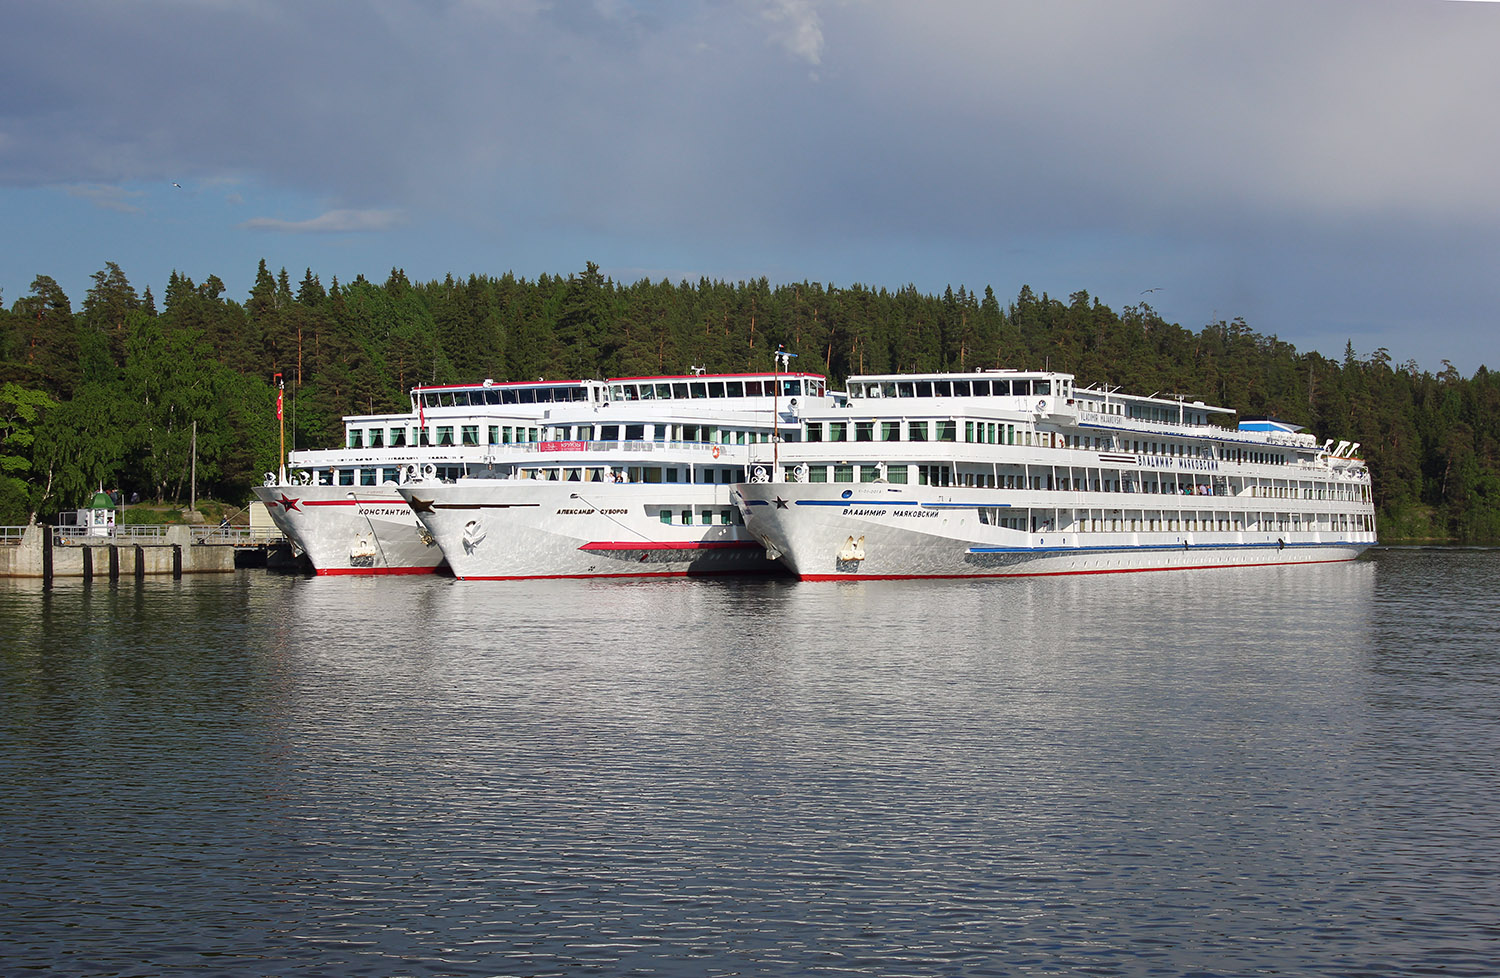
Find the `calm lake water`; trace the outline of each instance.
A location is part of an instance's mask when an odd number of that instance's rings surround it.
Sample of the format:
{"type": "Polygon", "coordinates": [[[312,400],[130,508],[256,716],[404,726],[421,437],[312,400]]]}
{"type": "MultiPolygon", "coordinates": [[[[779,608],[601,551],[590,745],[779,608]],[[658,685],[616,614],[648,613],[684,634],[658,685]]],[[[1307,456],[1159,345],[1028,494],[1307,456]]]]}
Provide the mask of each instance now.
{"type": "Polygon", "coordinates": [[[248,570],[220,578],[118,584],[0,582],[0,975],[281,975],[1496,975],[1500,956],[1500,551],[1392,550],[1347,565],[977,582],[800,584],[784,580],[511,583],[284,577],[248,570]]]}

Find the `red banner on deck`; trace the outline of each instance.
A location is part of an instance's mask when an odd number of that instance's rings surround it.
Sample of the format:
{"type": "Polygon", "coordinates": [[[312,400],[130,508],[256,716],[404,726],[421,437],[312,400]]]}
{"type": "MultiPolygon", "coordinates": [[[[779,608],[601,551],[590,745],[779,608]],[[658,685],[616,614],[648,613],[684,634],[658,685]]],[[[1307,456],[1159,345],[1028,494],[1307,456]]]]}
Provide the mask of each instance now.
{"type": "Polygon", "coordinates": [[[581,451],[587,450],[588,441],[577,440],[575,441],[545,441],[537,443],[537,451],[544,452],[581,451]]]}

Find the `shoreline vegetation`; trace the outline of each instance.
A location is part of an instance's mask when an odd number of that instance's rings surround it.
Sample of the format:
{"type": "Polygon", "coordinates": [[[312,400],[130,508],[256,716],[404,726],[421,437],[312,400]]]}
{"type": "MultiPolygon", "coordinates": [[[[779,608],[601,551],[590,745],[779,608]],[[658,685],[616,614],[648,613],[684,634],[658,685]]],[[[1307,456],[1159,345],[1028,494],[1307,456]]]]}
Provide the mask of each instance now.
{"type": "Polygon", "coordinates": [[[310,267],[296,286],[261,260],[254,285],[244,302],[228,298],[217,275],[198,283],[173,271],[160,304],[149,287],[138,293],[117,264],[106,262],[77,308],[52,278],[38,274],[28,294],[0,307],[0,524],[13,525],[78,507],[102,486],[137,495],[167,522],[185,518],[195,422],[199,510],[208,518],[238,509],[265,472],[277,468],[276,373],[284,376],[287,449],[341,445],[343,415],[407,411],[411,386],[482,380],[565,379],[766,369],[778,344],[799,355],[796,369],[825,374],[835,386],[854,373],[1048,367],[1075,373],[1081,383],[1166,392],[1304,426],[1318,438],[1358,441],[1373,473],[1381,544],[1500,542],[1500,381],[1483,366],[1466,379],[1447,360],[1438,374],[1394,362],[1384,348],[1361,358],[1348,343],[1341,360],[1304,352],[1235,318],[1191,330],[1165,321],[1145,302],[1114,310],[1080,290],[1063,301],[1025,287],[1003,306],[993,290],[948,289],[941,295],[863,286],[757,281],[613,282],[590,261],[582,272],[527,280],[510,274],[413,282],[397,268],[380,284],[362,277],[325,287],[310,267]]]}

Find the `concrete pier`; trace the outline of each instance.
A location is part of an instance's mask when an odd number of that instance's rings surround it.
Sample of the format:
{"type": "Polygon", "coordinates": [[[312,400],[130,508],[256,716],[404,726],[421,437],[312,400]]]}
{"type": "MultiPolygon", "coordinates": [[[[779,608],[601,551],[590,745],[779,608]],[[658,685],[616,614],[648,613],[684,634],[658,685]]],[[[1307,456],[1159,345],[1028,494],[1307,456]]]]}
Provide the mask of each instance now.
{"type": "Polygon", "coordinates": [[[232,572],[235,568],[235,548],[194,541],[191,527],[185,525],[164,527],[160,535],[145,541],[125,541],[106,536],[62,535],[60,528],[32,525],[25,528],[17,542],[0,547],[0,577],[56,578],[105,578],[116,581],[122,576],[173,575],[232,572]]]}

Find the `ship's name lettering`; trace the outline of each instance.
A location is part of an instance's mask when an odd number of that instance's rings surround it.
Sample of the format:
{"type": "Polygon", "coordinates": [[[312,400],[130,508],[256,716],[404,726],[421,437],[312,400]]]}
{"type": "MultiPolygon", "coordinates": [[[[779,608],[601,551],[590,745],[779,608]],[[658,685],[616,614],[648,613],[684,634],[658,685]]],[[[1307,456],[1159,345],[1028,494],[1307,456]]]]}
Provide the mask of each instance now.
{"type": "Polygon", "coordinates": [[[1219,462],[1215,459],[1169,456],[1140,455],[1137,464],[1143,468],[1149,468],[1162,469],[1175,467],[1187,470],[1214,471],[1219,470],[1219,462]]]}
{"type": "Polygon", "coordinates": [[[411,511],[408,507],[384,506],[362,506],[357,506],[357,511],[360,515],[367,516],[398,517],[411,516],[411,511]]]}
{"type": "Polygon", "coordinates": [[[592,515],[596,514],[609,515],[623,515],[627,514],[628,510],[624,508],[606,508],[602,509],[582,508],[564,508],[556,511],[556,515],[592,515]]]}
{"type": "Polygon", "coordinates": [[[904,509],[895,509],[889,510],[881,508],[855,507],[846,507],[841,514],[847,516],[884,516],[914,518],[923,518],[937,516],[938,512],[930,510],[904,509]]]}

